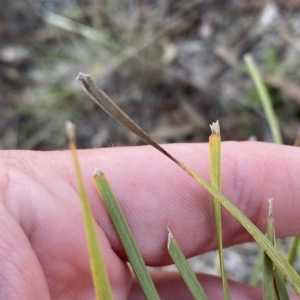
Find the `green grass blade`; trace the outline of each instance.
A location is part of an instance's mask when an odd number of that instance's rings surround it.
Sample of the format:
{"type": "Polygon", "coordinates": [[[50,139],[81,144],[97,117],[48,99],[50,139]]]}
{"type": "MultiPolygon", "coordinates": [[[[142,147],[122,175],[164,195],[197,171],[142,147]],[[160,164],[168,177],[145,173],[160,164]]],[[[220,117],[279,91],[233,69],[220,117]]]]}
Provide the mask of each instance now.
{"type": "Polygon", "coordinates": [[[168,250],[171,257],[186,284],[188,288],[192,294],[195,300],[209,300],[199,281],[188,262],[187,261],[183,253],[178,244],[174,238],[170,230],[169,229],[168,240],[168,250]]]}
{"type": "Polygon", "coordinates": [[[105,175],[101,171],[96,169],[93,176],[97,189],[103,201],[118,235],[126,253],[128,259],[139,283],[146,299],[151,300],[158,300],[160,299],[156,289],[150,276],[141,254],[137,247],[137,246],[127,222],[119,204],[109,183],[105,175]]]}
{"type": "Polygon", "coordinates": [[[299,245],[300,237],[298,236],[294,237],[293,238],[289,249],[288,256],[288,262],[292,265],[294,264],[297,254],[299,245]]]}
{"type": "Polygon", "coordinates": [[[245,55],[244,59],[253,81],[260,98],[271,132],[274,142],[278,144],[282,144],[282,138],[277,117],[272,106],[272,102],[266,86],[262,77],[254,60],[252,56],[248,54],[249,55],[245,55]]]}
{"type": "MultiPolygon", "coordinates": [[[[253,81],[257,90],[264,110],[273,139],[275,143],[279,144],[283,144],[282,136],[280,131],[278,119],[272,106],[272,102],[266,86],[263,79],[253,58],[251,55],[246,55],[244,59],[245,61],[253,81]]],[[[291,265],[293,264],[299,243],[299,237],[294,237],[291,243],[288,255],[288,261],[291,265]]],[[[260,256],[257,262],[257,270],[260,265],[261,258],[260,256]]],[[[253,274],[252,283],[256,281],[255,278],[255,274],[253,274]]],[[[279,239],[276,244],[279,245],[280,241],[279,239]]],[[[277,269],[275,273],[280,274],[277,269]]],[[[279,276],[277,274],[277,279],[279,276]]]]}
{"type": "MultiPolygon", "coordinates": [[[[269,256],[264,251],[264,262],[263,283],[263,291],[264,289],[263,298],[265,300],[273,300],[274,298],[274,293],[275,289],[274,289],[273,268],[273,263],[269,256]]],[[[274,227],[273,223],[274,221],[272,213],[272,203],[273,199],[269,199],[269,208],[267,224],[267,235],[266,235],[269,241],[273,244],[274,244],[274,227]]]]}
{"type": "Polygon", "coordinates": [[[178,165],[212,195],[216,197],[221,203],[240,223],[253,237],[268,255],[279,269],[287,280],[291,285],[298,296],[300,296],[300,277],[283,256],[261,232],[239,209],[224,196],[201,177],[191,169],[186,166],[175,158],[160,146],[144,131],[138,126],[118,107],[113,102],[99,87],[97,87],[89,75],[80,73],[77,79],[82,87],[92,99],[110,115],[121,124],[136,134],[140,138],[152,146],[170,159],[178,165]]]}
{"type": "MultiPolygon", "coordinates": [[[[274,297],[280,300],[288,300],[289,298],[284,278],[278,270],[278,269],[273,267],[273,263],[267,255],[265,254],[264,284],[264,299],[274,299],[274,297]],[[269,298],[265,297],[265,295],[269,295],[269,298]],[[273,292],[270,292],[272,288],[273,292]]],[[[273,206],[273,199],[269,199],[269,208],[268,219],[267,234],[267,238],[275,245],[276,241],[275,236],[274,225],[273,212],[272,214],[273,206]]]]}
{"type": "Polygon", "coordinates": [[[256,242],[260,245],[290,284],[298,296],[300,296],[300,278],[296,271],[292,267],[287,261],[284,257],[274,246],[262,233],[241,211],[224,196],[210,185],[210,184],[193,171],[181,163],[179,162],[186,171],[189,174],[201,185],[210,193],[218,199],[221,203],[240,223],[252,236],[256,242]]]}
{"type": "Polygon", "coordinates": [[[289,300],[289,296],[287,290],[285,281],[282,275],[279,271],[279,270],[275,268],[274,273],[275,284],[277,297],[280,300],[289,300]]]}
{"type": "Polygon", "coordinates": [[[84,222],[86,233],[90,261],[92,272],[93,281],[96,294],[97,300],[101,300],[105,299],[109,300],[113,300],[113,296],[102,252],[100,247],[96,230],[95,223],[89,203],[86,191],[83,182],[82,174],[81,173],[78,158],[76,153],[75,130],[75,126],[70,122],[66,122],[66,129],[69,141],[69,147],[71,151],[75,168],[76,175],[78,184],[80,197],[83,209],[84,222]]]}
{"type": "MultiPolygon", "coordinates": [[[[209,139],[210,163],[210,173],[211,185],[217,190],[221,193],[221,141],[219,121],[211,125],[212,134],[209,139]]],[[[222,207],[220,202],[213,195],[213,200],[215,223],[217,236],[218,250],[223,289],[224,293],[224,300],[230,300],[231,298],[229,288],[225,270],[224,261],[222,230],[222,207]]]]}

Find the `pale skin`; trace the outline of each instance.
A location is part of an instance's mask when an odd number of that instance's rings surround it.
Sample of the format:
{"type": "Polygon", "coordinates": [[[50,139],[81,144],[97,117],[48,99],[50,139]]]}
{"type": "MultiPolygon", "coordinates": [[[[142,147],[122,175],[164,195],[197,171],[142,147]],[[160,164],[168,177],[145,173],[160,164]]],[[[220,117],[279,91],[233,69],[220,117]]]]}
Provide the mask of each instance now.
{"type": "MultiPolygon", "coordinates": [[[[1,199],[0,214],[0,299],[29,299],[86,300],[95,299],[90,273],[81,208],[70,151],[43,152],[23,151],[2,151],[0,157],[0,195],[1,199]]],[[[150,146],[86,150],[78,151],[81,167],[96,223],[115,299],[144,299],[126,264],[124,253],[93,183],[92,176],[95,167],[105,172],[120,202],[147,265],[162,266],[172,263],[167,252],[167,224],[188,258],[217,248],[212,215],[212,202],[208,193],[171,161],[150,146]]],[[[300,148],[253,142],[224,142],[222,146],[222,180],[223,193],[234,203],[262,230],[266,229],[268,198],[273,198],[276,234],[279,238],[300,234],[299,208],[300,172],[300,148]]],[[[209,180],[208,144],[179,145],[163,146],[173,155],[205,178],[209,180]]],[[[160,273],[152,273],[162,299],[192,299],[176,273],[160,273]]],[[[249,234],[225,211],[223,215],[224,225],[225,246],[251,241],[249,234]]],[[[229,285],[233,299],[262,299],[262,289],[230,281],[229,285]]],[[[219,278],[206,275],[198,275],[210,299],[222,299],[221,282],[219,278]]]]}

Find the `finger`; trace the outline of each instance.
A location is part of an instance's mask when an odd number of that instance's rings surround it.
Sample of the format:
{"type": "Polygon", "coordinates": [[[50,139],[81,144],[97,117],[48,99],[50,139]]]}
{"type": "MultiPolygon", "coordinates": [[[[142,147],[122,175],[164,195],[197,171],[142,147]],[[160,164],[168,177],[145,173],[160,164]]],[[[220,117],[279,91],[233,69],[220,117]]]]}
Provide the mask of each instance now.
{"type": "MultiPolygon", "coordinates": [[[[145,147],[120,148],[80,151],[80,158],[85,180],[97,222],[103,228],[115,252],[125,259],[125,255],[98,195],[91,177],[94,167],[98,167],[105,172],[115,191],[147,264],[152,265],[159,265],[171,262],[166,248],[167,240],[167,224],[187,256],[193,256],[216,248],[216,244],[211,197],[192,179],[172,162],[150,147],[145,147]]],[[[300,234],[300,223],[297,213],[297,196],[300,185],[299,179],[299,148],[254,142],[224,142],[222,146],[222,188],[224,195],[242,210],[262,231],[266,231],[267,206],[269,197],[275,198],[273,212],[277,237],[300,234]]],[[[56,190],[69,183],[76,189],[76,182],[70,154],[66,152],[30,153],[26,155],[26,161],[36,173],[40,167],[47,169],[47,173],[37,179],[46,182],[49,190],[56,190]],[[60,174],[59,183],[56,175],[60,174]]],[[[208,144],[182,144],[163,146],[173,155],[205,178],[209,178],[208,144]]],[[[224,242],[226,246],[251,240],[250,236],[228,212],[224,211],[223,217],[224,231],[224,242]]]]}
{"type": "MultiPolygon", "coordinates": [[[[194,299],[185,284],[183,280],[177,272],[157,271],[152,271],[151,274],[152,278],[162,300],[166,300],[181,299],[190,300],[194,299]]],[[[258,287],[250,286],[230,280],[228,280],[232,300],[260,300],[263,298],[262,289],[258,287]]],[[[215,276],[204,274],[196,274],[209,299],[214,300],[224,299],[224,297],[221,278],[215,276]]],[[[144,299],[143,295],[138,284],[135,280],[131,290],[129,300],[140,300],[144,299]]],[[[298,299],[294,293],[290,295],[290,299],[298,299]]]]}
{"type": "MultiPolygon", "coordinates": [[[[136,238],[148,264],[159,264],[163,261],[169,262],[167,250],[167,224],[188,257],[217,248],[216,243],[211,196],[192,179],[172,162],[150,147],[136,147],[134,148],[110,149],[92,152],[83,152],[82,157],[86,171],[96,165],[106,173],[114,189],[136,238]]],[[[266,229],[268,198],[274,198],[274,207],[273,211],[276,233],[278,237],[300,234],[300,222],[297,214],[300,168],[299,148],[262,143],[250,143],[225,142],[222,146],[222,175],[223,181],[222,188],[224,195],[236,205],[265,233],[266,229]]],[[[209,180],[209,160],[207,143],[196,145],[171,145],[164,147],[177,158],[192,168],[205,178],[209,180]]],[[[230,214],[223,209],[224,244],[227,246],[252,240],[250,236],[230,214]]],[[[114,248],[117,252],[121,251],[114,232],[103,219],[102,214],[96,214],[97,220],[106,230],[114,248]]],[[[92,183],[90,189],[91,199],[97,203],[98,197],[92,183]]]]}
{"type": "Polygon", "coordinates": [[[29,242],[23,231],[8,212],[2,204],[0,206],[0,238],[1,242],[0,247],[0,261],[1,265],[0,272],[0,299],[12,299],[10,300],[25,299],[39,300],[41,299],[50,300],[50,296],[44,275],[39,261],[31,247],[29,242]]]}

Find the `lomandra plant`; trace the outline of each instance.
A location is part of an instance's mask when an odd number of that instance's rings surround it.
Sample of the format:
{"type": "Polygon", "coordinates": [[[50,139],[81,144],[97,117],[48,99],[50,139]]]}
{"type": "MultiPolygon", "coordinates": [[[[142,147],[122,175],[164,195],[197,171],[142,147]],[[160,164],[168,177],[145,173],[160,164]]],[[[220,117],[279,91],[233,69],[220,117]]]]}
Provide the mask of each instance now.
{"type": "MultiPolygon", "coordinates": [[[[273,228],[272,204],[271,203],[268,218],[268,232],[266,236],[228,199],[221,192],[220,162],[221,152],[220,129],[218,122],[211,124],[212,134],[209,140],[211,158],[210,159],[211,183],[205,180],[193,170],[175,158],[159,145],[124,113],[94,82],[89,75],[80,73],[77,80],[86,93],[111,116],[122,125],[126,127],[147,143],[152,146],[174,162],[193,178],[196,182],[211,194],[213,203],[221,273],[224,292],[224,299],[230,299],[230,293],[226,277],[224,265],[222,238],[222,225],[221,212],[224,208],[229,211],[244,228],[251,234],[253,238],[263,250],[265,259],[264,266],[264,299],[289,299],[285,286],[285,279],[300,298],[300,277],[282,254],[276,249],[273,228]]],[[[97,188],[126,253],[129,261],[140,285],[146,299],[160,299],[134,240],[134,238],[108,180],[102,171],[96,170],[93,176],[97,188]]],[[[101,256],[100,247],[92,245],[93,239],[97,240],[96,232],[93,228],[94,223],[91,210],[85,194],[75,150],[75,135],[73,127],[68,124],[70,145],[72,150],[84,212],[88,244],[90,252],[90,259],[97,299],[108,299],[105,293],[111,297],[111,292],[104,292],[106,288],[110,290],[103,262],[97,265],[97,255],[101,256]],[[100,282],[99,276],[104,276],[104,281],[100,282]],[[103,282],[108,286],[103,288],[103,282]]],[[[200,283],[187,262],[173,234],[166,227],[166,234],[168,234],[168,242],[166,246],[174,262],[192,294],[195,299],[208,299],[200,283]]]]}

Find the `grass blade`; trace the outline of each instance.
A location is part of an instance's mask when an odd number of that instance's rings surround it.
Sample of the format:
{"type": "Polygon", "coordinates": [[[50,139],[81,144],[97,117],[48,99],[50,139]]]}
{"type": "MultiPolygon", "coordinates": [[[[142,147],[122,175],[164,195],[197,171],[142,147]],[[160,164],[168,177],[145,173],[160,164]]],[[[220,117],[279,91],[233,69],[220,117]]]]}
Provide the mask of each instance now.
{"type": "Polygon", "coordinates": [[[287,261],[284,257],[274,246],[262,233],[241,211],[224,196],[214,188],[200,176],[190,169],[182,164],[181,164],[188,174],[189,174],[210,193],[216,197],[221,203],[240,223],[252,236],[254,239],[263,249],[271,259],[291,285],[298,296],[300,296],[300,278],[296,271],[292,267],[287,261]]]}
{"type": "Polygon", "coordinates": [[[82,88],[91,98],[94,102],[98,105],[108,114],[118,122],[122,125],[127,128],[134,133],[140,138],[147,143],[155,148],[175,162],[178,161],[174,158],[166,151],[151,139],[149,135],[142,129],[131,119],[114,103],[104,91],[97,86],[88,74],[80,73],[79,74],[76,79],[79,84],[82,88]]]}
{"type": "Polygon", "coordinates": [[[105,205],[110,217],[126,253],[129,261],[143,292],[146,299],[151,300],[158,300],[160,299],[146,266],[143,260],[140,252],[137,247],[136,243],[120,206],[108,181],[104,173],[97,169],[96,169],[93,176],[96,186],[101,197],[105,205]]]}
{"type": "MultiPolygon", "coordinates": [[[[274,110],[272,106],[272,102],[263,78],[260,73],[256,64],[252,56],[247,54],[244,59],[249,70],[253,81],[257,90],[263,107],[274,142],[278,144],[283,144],[283,140],[281,134],[277,117],[274,110]]],[[[293,237],[290,247],[288,255],[288,262],[292,265],[294,261],[298,246],[299,242],[299,237],[293,237]]],[[[275,267],[275,279],[281,276],[279,271],[275,267]]],[[[256,264],[258,269],[262,260],[260,255],[258,260],[256,264]]],[[[254,272],[251,282],[255,282],[257,278],[254,272]]],[[[277,247],[280,243],[280,240],[277,241],[277,247]]],[[[275,281],[277,285],[277,281],[275,280],[275,281]]],[[[262,252],[259,253],[262,254],[262,252]]]]}
{"type": "MultiPolygon", "coordinates": [[[[269,256],[264,251],[264,266],[263,287],[263,291],[264,289],[263,298],[265,300],[273,300],[274,298],[274,289],[273,268],[273,263],[269,256]]],[[[274,226],[273,222],[274,222],[272,211],[272,203],[273,199],[269,199],[269,208],[267,224],[267,237],[274,245],[274,226]]]]}
{"type": "Polygon", "coordinates": [[[252,236],[256,242],[260,245],[272,260],[274,264],[278,267],[287,280],[291,285],[298,296],[300,296],[300,277],[282,255],[251,221],[230,201],[200,176],[192,170],[176,159],[160,146],[152,140],[150,136],[146,133],[138,126],[122,111],[113,102],[100,88],[96,86],[90,76],[80,73],[77,79],[80,84],[83,88],[92,98],[92,99],[121,124],[129,129],[136,134],[143,140],[152,146],[172,160],[194,179],[212,195],[216,197],[221,203],[240,223],[252,236]]]}
{"type": "Polygon", "coordinates": [[[192,294],[195,300],[209,300],[199,281],[188,262],[187,261],[183,253],[178,244],[174,238],[170,230],[168,229],[169,230],[168,237],[168,250],[171,257],[186,284],[188,288],[192,294]]]}
{"type": "Polygon", "coordinates": [[[289,296],[287,290],[285,281],[282,275],[279,271],[279,270],[275,268],[274,273],[275,285],[277,298],[280,300],[289,300],[289,296]]]}
{"type": "Polygon", "coordinates": [[[76,152],[75,130],[75,126],[70,122],[66,122],[66,129],[69,141],[69,147],[71,151],[75,168],[76,175],[78,184],[80,197],[83,209],[84,221],[85,228],[89,253],[90,265],[91,265],[93,281],[97,299],[100,300],[105,299],[109,300],[113,300],[113,296],[109,281],[107,272],[104,260],[99,243],[94,220],[85,189],[80,169],[78,158],[76,152]]]}
{"type": "MultiPolygon", "coordinates": [[[[288,300],[289,298],[284,278],[277,268],[274,268],[273,263],[268,256],[264,253],[265,264],[264,273],[264,299],[274,299],[275,296],[279,300],[288,300]],[[269,298],[266,298],[268,294],[269,298]],[[272,293],[271,291],[272,288],[272,293]]],[[[275,246],[276,241],[275,237],[274,222],[272,210],[273,210],[273,199],[269,199],[269,207],[268,220],[267,233],[267,237],[273,244],[275,246]]]]}
{"type": "Polygon", "coordinates": [[[272,106],[272,102],[270,97],[266,86],[262,77],[254,60],[252,56],[248,54],[249,55],[245,55],[244,59],[253,81],[260,98],[271,132],[274,142],[278,144],[282,144],[282,138],[277,117],[272,106]]]}
{"type": "MultiPolygon", "coordinates": [[[[210,174],[211,184],[216,190],[221,191],[221,144],[220,127],[218,121],[209,126],[211,127],[212,134],[209,138],[210,164],[210,174]]],[[[222,234],[222,207],[220,202],[213,195],[213,202],[215,223],[217,236],[218,250],[220,266],[224,296],[225,300],[230,300],[231,298],[225,270],[224,261],[223,245],[222,234]]]]}
{"type": "Polygon", "coordinates": [[[294,237],[293,238],[289,249],[288,256],[288,262],[292,265],[294,264],[297,254],[299,245],[300,237],[298,236],[294,237]]]}

